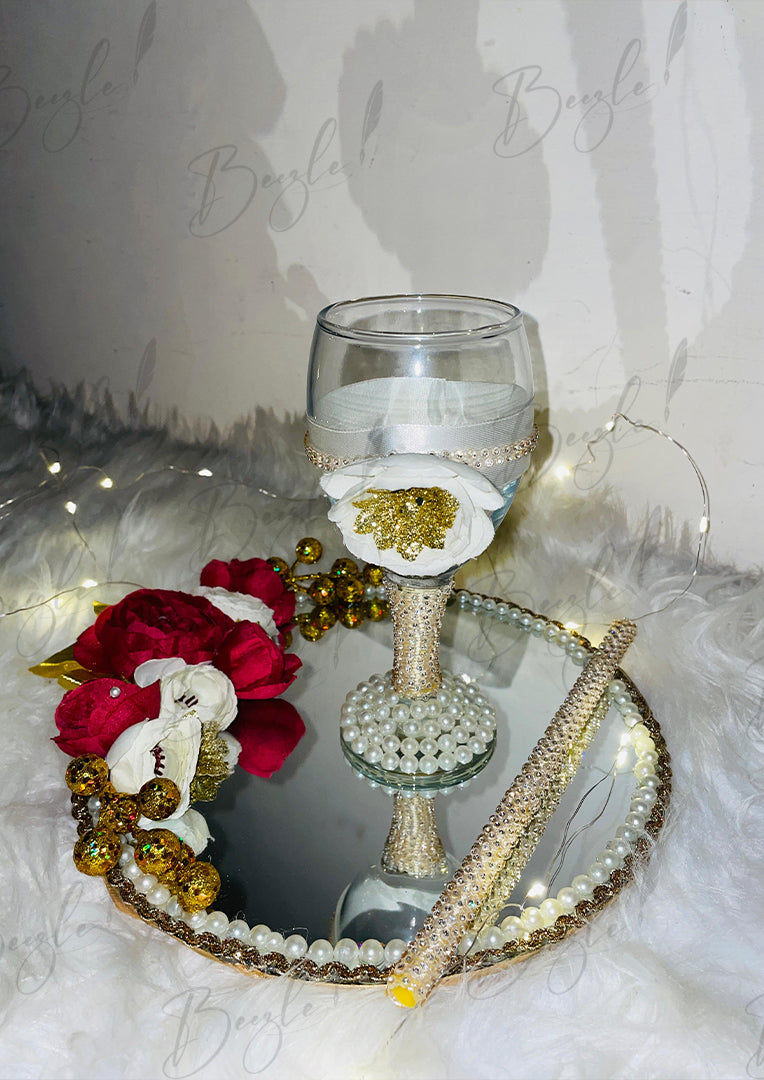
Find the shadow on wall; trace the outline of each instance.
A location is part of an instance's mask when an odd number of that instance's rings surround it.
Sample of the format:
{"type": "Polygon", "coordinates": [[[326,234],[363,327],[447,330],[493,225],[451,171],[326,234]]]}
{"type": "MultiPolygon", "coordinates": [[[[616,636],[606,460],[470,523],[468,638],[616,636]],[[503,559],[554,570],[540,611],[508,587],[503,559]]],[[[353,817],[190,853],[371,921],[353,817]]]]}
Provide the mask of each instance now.
{"type": "MultiPolygon", "coordinates": [[[[2,241],[8,264],[21,268],[6,283],[0,343],[14,362],[27,364],[40,380],[74,386],[84,379],[109,391],[120,412],[125,412],[131,390],[141,409],[149,399],[173,403],[181,417],[205,413],[223,420],[253,415],[258,402],[258,372],[273,366],[273,355],[262,343],[278,340],[306,353],[315,312],[327,302],[301,260],[281,268],[267,219],[274,197],[263,181],[281,171],[267,158],[260,140],[280,123],[287,86],[256,15],[245,3],[219,5],[108,2],[76,10],[47,4],[42,20],[22,6],[3,12],[4,52],[15,82],[26,87],[32,101],[40,87],[80,86],[85,68],[90,74],[77,126],[54,152],[40,137],[53,106],[36,108],[16,137],[4,144],[0,173],[7,208],[2,241]],[[106,108],[95,91],[104,83],[111,87],[106,108]]],[[[304,365],[295,376],[295,407],[301,407],[304,365]]]]}
{"type": "Polygon", "coordinates": [[[381,79],[385,98],[378,131],[374,168],[350,176],[349,192],[384,249],[395,254],[411,275],[413,290],[492,295],[502,282],[502,299],[513,302],[539,274],[547,247],[550,218],[549,183],[540,145],[512,163],[500,160],[493,152],[493,138],[488,134],[495,123],[491,88],[501,74],[486,70],[477,47],[479,0],[450,5],[447,19],[439,0],[415,0],[413,14],[396,25],[383,19],[371,30],[361,29],[344,57],[344,67],[338,88],[340,135],[346,156],[363,143],[358,102],[365,99],[369,85],[381,79]]]}
{"type": "MultiPolygon", "coordinates": [[[[630,97],[628,123],[607,124],[607,110],[591,110],[588,124],[582,124],[580,153],[586,153],[591,166],[625,373],[627,377],[645,369],[645,359],[651,357],[668,362],[671,355],[663,274],[661,220],[651,99],[653,92],[646,90],[643,95],[630,97]],[[639,296],[635,296],[635,282],[639,282],[639,296]]],[[[603,5],[597,0],[566,0],[564,5],[566,25],[581,97],[594,86],[607,86],[613,79],[613,49],[603,47],[603,41],[626,44],[621,61],[626,72],[620,94],[626,97],[631,86],[650,83],[650,73],[644,57],[645,26],[641,4],[603,5]]]]}
{"type": "MultiPolygon", "coordinates": [[[[383,248],[395,254],[410,274],[414,290],[494,296],[501,281],[501,299],[512,302],[525,292],[540,273],[548,245],[551,207],[549,181],[540,143],[520,157],[508,162],[494,154],[495,102],[502,100],[490,91],[502,73],[486,69],[477,46],[479,1],[471,0],[451,6],[446,20],[438,0],[416,0],[413,14],[398,25],[383,19],[371,30],[362,29],[344,56],[344,66],[338,89],[341,138],[346,155],[364,142],[357,103],[368,93],[369,82],[381,81],[384,103],[377,130],[374,169],[356,172],[349,180],[349,191],[383,248]]],[[[533,458],[545,460],[552,452],[552,438],[548,430],[548,403],[546,367],[536,321],[526,314],[525,323],[532,352],[540,441],[533,458]]]]}
{"type": "MultiPolygon", "coordinates": [[[[188,299],[182,313],[194,350],[229,348],[232,361],[226,362],[226,374],[234,378],[223,390],[213,356],[197,357],[195,399],[199,400],[200,381],[212,414],[230,414],[230,400],[239,401],[242,417],[239,432],[253,415],[257,400],[258,373],[272,369],[275,356],[266,343],[283,350],[294,341],[305,342],[305,359],[316,312],[328,302],[308,269],[300,262],[281,269],[271,231],[279,226],[268,213],[274,198],[265,187],[281,171],[269,159],[258,139],[278,126],[286,95],[285,83],[257,15],[250,5],[227,5],[223,33],[214,8],[194,7],[188,15],[169,8],[168,20],[184,23],[167,29],[173,35],[183,33],[186,53],[191,52],[190,73],[176,72],[183,80],[178,94],[191,99],[199,121],[188,125],[183,153],[186,173],[183,237],[160,247],[159,258],[166,247],[177,266],[158,268],[157,281],[169,283],[180,274],[188,299]],[[200,69],[214,74],[214,90],[197,76],[200,69]],[[194,259],[187,261],[189,236],[194,259]]],[[[295,376],[295,408],[302,412],[304,365],[295,376]]],[[[168,190],[168,202],[178,194],[168,190]]],[[[289,214],[288,199],[282,211],[289,214]]],[[[177,221],[178,205],[172,207],[177,221]]]]}

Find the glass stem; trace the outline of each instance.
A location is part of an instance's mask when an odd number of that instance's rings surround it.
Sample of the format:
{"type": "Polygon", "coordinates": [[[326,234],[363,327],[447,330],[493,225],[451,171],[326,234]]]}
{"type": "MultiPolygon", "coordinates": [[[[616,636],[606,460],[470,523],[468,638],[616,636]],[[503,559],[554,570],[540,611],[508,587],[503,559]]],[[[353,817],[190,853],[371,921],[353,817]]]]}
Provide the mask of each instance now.
{"type": "MultiPolygon", "coordinates": [[[[386,572],[384,581],[393,624],[394,643],[393,684],[396,693],[410,700],[427,696],[437,691],[442,683],[439,661],[440,636],[443,613],[454,583],[452,576],[444,581],[401,579],[386,572]]],[[[381,859],[382,868],[389,873],[403,874],[416,878],[440,877],[448,871],[446,852],[437,830],[433,798],[397,792],[394,797],[393,819],[381,859]]]]}
{"type": "Polygon", "coordinates": [[[434,798],[397,792],[394,796],[394,809],[392,822],[382,855],[381,861],[382,869],[391,874],[403,874],[416,878],[430,878],[444,875],[449,869],[445,850],[437,830],[434,807],[434,798]]]}
{"type": "Polygon", "coordinates": [[[412,579],[400,579],[386,572],[384,580],[393,623],[394,645],[393,684],[397,693],[409,699],[422,697],[437,691],[441,685],[439,654],[441,623],[447,600],[455,583],[452,577],[443,582],[427,580],[420,583],[412,579]]]}

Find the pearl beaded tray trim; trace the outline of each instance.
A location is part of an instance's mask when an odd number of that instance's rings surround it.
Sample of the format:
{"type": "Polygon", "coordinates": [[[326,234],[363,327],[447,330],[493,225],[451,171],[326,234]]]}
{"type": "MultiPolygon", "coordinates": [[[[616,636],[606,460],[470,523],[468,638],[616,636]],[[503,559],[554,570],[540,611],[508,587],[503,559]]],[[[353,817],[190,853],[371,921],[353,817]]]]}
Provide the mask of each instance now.
{"type": "MultiPolygon", "coordinates": [[[[519,915],[505,917],[499,926],[486,926],[475,936],[465,937],[448,975],[453,976],[517,959],[559,940],[583,925],[629,882],[637,861],[646,859],[662,826],[670,795],[671,774],[670,758],[657,721],[633,682],[621,670],[609,685],[608,694],[624,720],[623,744],[635,754],[635,789],[625,821],[585,873],[575,876],[570,884],[536,906],[523,906],[519,915]]],[[[403,940],[355,942],[345,938],[333,945],[323,938],[310,942],[297,933],[286,937],[262,924],[251,928],[242,920],[230,921],[222,911],[184,914],[176,900],[152,875],[144,875],[133,859],[132,845],[125,841],[119,866],[106,875],[107,887],[115,904],[122,910],[145,921],[207,955],[253,976],[276,976],[286,974],[306,980],[354,985],[383,982],[407,946],[403,940]]],[[[592,650],[590,641],[557,623],[506,601],[461,590],[455,597],[461,608],[477,614],[486,611],[558,646],[582,667],[592,650]]],[[[88,798],[72,795],[72,810],[80,834],[91,827],[96,808],[88,798]]]]}

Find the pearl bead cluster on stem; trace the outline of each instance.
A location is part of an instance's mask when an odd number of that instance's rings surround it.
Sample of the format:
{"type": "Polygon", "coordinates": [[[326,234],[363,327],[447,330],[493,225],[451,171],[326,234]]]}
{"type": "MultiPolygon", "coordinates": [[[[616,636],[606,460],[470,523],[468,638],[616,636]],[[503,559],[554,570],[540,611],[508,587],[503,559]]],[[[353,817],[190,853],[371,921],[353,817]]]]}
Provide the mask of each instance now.
{"type": "Polygon", "coordinates": [[[399,1006],[412,1007],[425,1000],[447,967],[465,933],[486,902],[495,880],[527,827],[537,813],[568,759],[570,747],[586,724],[613,675],[617,665],[636,634],[636,624],[627,620],[613,623],[601,645],[577,680],[539,742],[456,873],[443,892],[411,944],[388,978],[388,994],[399,1006]]]}
{"type": "Polygon", "coordinates": [[[491,751],[496,737],[496,715],[494,707],[477,684],[464,676],[458,677],[443,671],[441,689],[425,698],[408,700],[393,689],[393,672],[373,676],[348,694],[341,710],[341,738],[347,747],[373,769],[376,779],[387,786],[392,795],[398,782],[417,775],[449,774],[491,751]]]}

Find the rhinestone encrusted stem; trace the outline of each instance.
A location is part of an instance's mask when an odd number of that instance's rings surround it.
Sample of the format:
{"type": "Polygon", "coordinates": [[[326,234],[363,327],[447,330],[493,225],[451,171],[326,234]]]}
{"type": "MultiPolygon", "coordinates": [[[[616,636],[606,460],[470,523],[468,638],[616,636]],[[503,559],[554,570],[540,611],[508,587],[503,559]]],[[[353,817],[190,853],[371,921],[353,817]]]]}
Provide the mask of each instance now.
{"type": "Polygon", "coordinates": [[[404,955],[391,971],[387,981],[387,993],[399,1006],[414,1007],[425,1000],[447,967],[465,933],[480,915],[498,876],[544,803],[569,759],[570,750],[589,721],[626,650],[636,635],[636,625],[628,619],[614,622],[600,646],[584,668],[520,772],[475,842],[461,866],[444,890],[404,955]]]}
{"type": "Polygon", "coordinates": [[[454,584],[453,578],[444,584],[428,587],[403,585],[393,579],[389,574],[385,574],[384,582],[392,618],[394,639],[393,682],[395,691],[408,698],[419,698],[436,691],[442,686],[439,661],[440,629],[445,606],[454,584]]]}
{"type": "Polygon", "coordinates": [[[568,756],[537,813],[529,824],[497,878],[489,896],[479,915],[472,923],[469,931],[476,934],[485,924],[490,925],[505,906],[524,869],[537,847],[549,821],[559,804],[564,792],[575,775],[588,748],[598,730],[609,705],[607,694],[602,695],[592,715],[571,747],[568,756]]]}
{"type": "Polygon", "coordinates": [[[381,860],[382,868],[388,873],[405,874],[415,878],[430,878],[444,875],[449,868],[444,847],[437,831],[434,806],[435,800],[421,795],[413,795],[397,792],[394,797],[394,807],[392,823],[384,848],[381,860]]]}

